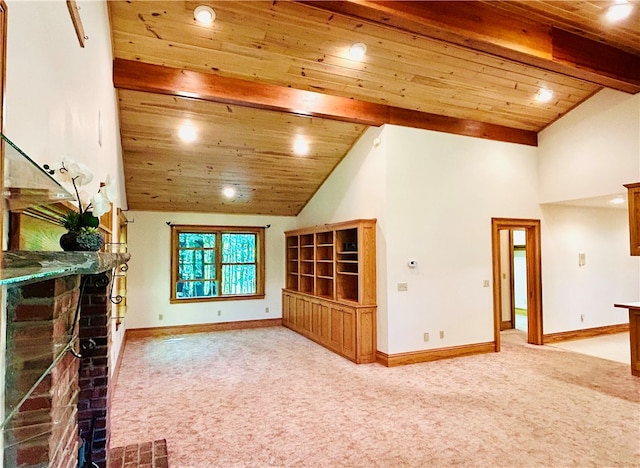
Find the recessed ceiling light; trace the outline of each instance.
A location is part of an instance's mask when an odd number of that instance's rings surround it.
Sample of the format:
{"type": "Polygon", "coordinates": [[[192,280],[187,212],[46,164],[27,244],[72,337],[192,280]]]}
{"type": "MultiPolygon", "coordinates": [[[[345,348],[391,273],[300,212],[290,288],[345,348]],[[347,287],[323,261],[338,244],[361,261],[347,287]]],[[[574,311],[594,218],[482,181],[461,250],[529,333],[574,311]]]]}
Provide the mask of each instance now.
{"type": "Polygon", "coordinates": [[[616,0],[614,4],[609,7],[606,12],[606,18],[612,22],[616,22],[626,18],[630,15],[633,10],[633,5],[626,0],[616,0]]]}
{"type": "Polygon", "coordinates": [[[308,154],[310,147],[309,148],[309,143],[303,138],[302,137],[298,137],[294,142],[293,147],[293,151],[295,155],[302,156],[308,154]]]}
{"type": "Polygon", "coordinates": [[[233,198],[235,196],[236,192],[235,188],[231,187],[226,187],[222,189],[223,196],[229,199],[233,198]]]}
{"type": "Polygon", "coordinates": [[[214,10],[210,7],[205,5],[198,5],[194,10],[194,16],[195,20],[202,24],[207,25],[213,23],[216,17],[214,10]]]}
{"type": "Polygon", "coordinates": [[[621,204],[625,203],[625,201],[624,197],[616,197],[608,201],[612,204],[621,204]]]}
{"type": "Polygon", "coordinates": [[[366,44],[362,43],[354,43],[349,49],[349,55],[352,59],[357,60],[362,60],[366,54],[367,48],[366,44]]]}
{"type": "Polygon", "coordinates": [[[536,95],[536,100],[539,102],[543,102],[543,103],[551,101],[553,97],[553,91],[549,90],[550,89],[541,88],[536,95]]]}
{"type": "Polygon", "coordinates": [[[192,125],[187,123],[187,124],[182,125],[179,129],[178,133],[179,137],[183,142],[190,143],[197,139],[197,133],[196,129],[192,125]]]}

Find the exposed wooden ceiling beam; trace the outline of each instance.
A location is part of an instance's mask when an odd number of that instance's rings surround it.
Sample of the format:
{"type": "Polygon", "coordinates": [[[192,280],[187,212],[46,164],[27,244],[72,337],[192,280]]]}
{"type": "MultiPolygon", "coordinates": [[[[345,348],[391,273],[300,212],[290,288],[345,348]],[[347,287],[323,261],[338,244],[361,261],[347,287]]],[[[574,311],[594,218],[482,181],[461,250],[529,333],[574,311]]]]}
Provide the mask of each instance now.
{"type": "Polygon", "coordinates": [[[394,27],[416,34],[456,44],[476,50],[587,81],[602,86],[634,94],[640,91],[640,57],[605,44],[562,30],[499,10],[488,3],[473,1],[379,1],[357,0],[339,1],[311,0],[303,3],[323,10],[394,27]]]}
{"type": "Polygon", "coordinates": [[[281,86],[266,84],[192,71],[115,58],[113,76],[115,88],[194,98],[214,102],[232,104],[255,108],[273,110],[299,115],[305,115],[375,126],[392,124],[507,142],[537,146],[537,132],[518,129],[466,119],[461,119],[405,109],[281,86]]]}

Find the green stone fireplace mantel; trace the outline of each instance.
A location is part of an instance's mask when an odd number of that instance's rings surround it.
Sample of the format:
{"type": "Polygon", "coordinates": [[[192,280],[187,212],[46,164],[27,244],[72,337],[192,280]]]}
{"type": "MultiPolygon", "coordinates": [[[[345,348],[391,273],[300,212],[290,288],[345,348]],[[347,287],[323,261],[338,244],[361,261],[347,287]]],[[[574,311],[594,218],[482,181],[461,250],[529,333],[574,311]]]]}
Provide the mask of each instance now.
{"type": "Polygon", "coordinates": [[[40,281],[71,275],[83,275],[100,273],[111,269],[117,266],[128,262],[130,258],[130,253],[80,252],[54,252],[32,251],[7,251],[2,253],[2,259],[0,273],[0,285],[9,287],[20,286],[40,281]]]}

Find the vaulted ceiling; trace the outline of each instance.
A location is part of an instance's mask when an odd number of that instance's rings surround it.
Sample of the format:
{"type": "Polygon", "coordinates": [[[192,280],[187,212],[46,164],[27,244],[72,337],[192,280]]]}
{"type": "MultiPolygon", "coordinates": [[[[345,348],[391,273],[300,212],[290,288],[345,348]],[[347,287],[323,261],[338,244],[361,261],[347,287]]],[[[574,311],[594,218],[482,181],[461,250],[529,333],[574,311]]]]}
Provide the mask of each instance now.
{"type": "Polygon", "coordinates": [[[127,197],[130,210],[145,210],[294,215],[299,212],[367,127],[389,123],[536,146],[538,132],[604,87],[631,93],[640,92],[640,5],[635,1],[632,16],[614,25],[604,19],[605,10],[614,1],[382,1],[353,0],[347,1],[211,1],[109,1],[114,57],[114,84],[118,90],[127,197]],[[207,26],[196,23],[193,12],[200,3],[211,6],[216,11],[216,22],[207,26]],[[347,50],[353,43],[365,43],[368,49],[361,61],[350,57],[347,50]],[[192,128],[194,140],[186,143],[177,136],[184,124],[192,128]],[[541,88],[553,91],[553,98],[546,104],[535,99],[541,88]],[[307,155],[295,155],[294,142],[302,140],[309,146],[307,155]],[[236,196],[227,199],[222,193],[224,187],[234,187],[236,196]]]}

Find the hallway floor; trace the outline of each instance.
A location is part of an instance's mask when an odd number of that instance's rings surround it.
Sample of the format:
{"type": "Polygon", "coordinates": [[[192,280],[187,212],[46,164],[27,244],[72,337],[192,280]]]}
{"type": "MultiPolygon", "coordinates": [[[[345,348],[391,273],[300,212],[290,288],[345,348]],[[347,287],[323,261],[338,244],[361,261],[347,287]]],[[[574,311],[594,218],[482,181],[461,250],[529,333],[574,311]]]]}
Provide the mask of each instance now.
{"type": "Polygon", "coordinates": [[[629,332],[620,333],[584,339],[561,342],[548,345],[552,347],[559,348],[587,355],[627,364],[630,364],[630,351],[629,332]]]}

